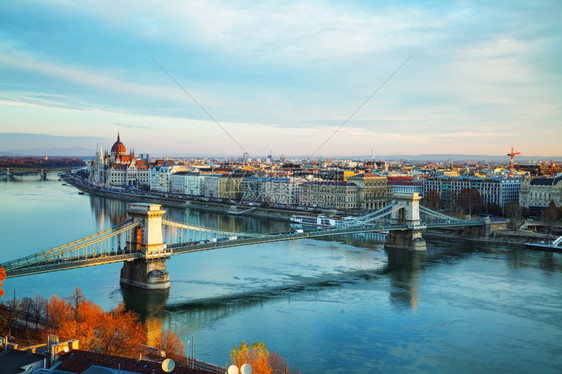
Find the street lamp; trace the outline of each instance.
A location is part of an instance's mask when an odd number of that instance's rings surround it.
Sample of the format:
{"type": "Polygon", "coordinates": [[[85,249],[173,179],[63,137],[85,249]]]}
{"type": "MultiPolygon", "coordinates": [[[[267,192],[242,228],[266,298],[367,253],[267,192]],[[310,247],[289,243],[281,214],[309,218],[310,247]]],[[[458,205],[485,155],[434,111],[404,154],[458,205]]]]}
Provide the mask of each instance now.
{"type": "Polygon", "coordinates": [[[192,336],[191,342],[188,339],[186,342],[186,349],[187,363],[189,367],[189,359],[190,361],[189,352],[189,344],[191,343],[191,356],[192,368],[194,368],[194,337],[192,336]]]}
{"type": "Polygon", "coordinates": [[[187,363],[189,367],[189,346],[190,342],[188,339],[186,342],[186,351],[187,363]]]}

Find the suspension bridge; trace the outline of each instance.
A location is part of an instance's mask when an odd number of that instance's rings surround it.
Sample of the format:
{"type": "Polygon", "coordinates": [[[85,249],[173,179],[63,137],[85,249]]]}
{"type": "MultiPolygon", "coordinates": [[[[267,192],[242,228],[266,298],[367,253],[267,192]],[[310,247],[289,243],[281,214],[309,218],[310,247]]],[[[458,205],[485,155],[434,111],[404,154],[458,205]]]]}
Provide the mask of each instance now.
{"type": "Polygon", "coordinates": [[[140,203],[130,204],[127,212],[129,218],[124,222],[96,233],[60,246],[0,264],[5,270],[8,278],[119,262],[123,262],[120,281],[125,284],[148,289],[169,289],[170,282],[165,263],[168,258],[182,254],[223,248],[292,240],[317,238],[336,235],[388,231],[385,248],[390,249],[394,248],[421,251],[427,249],[421,232],[428,229],[452,227],[462,227],[474,229],[481,235],[485,235],[485,230],[489,230],[489,220],[463,220],[447,216],[419,205],[420,197],[416,194],[395,194],[391,204],[381,209],[362,216],[340,221],[335,226],[323,227],[309,231],[298,230],[274,233],[243,233],[228,232],[162,218],[165,213],[160,204],[140,203]]]}

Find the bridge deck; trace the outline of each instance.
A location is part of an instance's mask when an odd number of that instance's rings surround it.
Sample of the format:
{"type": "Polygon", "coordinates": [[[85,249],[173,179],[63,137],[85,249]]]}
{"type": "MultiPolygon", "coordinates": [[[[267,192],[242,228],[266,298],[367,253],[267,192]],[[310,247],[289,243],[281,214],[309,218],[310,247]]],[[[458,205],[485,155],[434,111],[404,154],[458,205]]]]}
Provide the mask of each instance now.
{"type": "MultiPolygon", "coordinates": [[[[281,233],[248,237],[244,237],[242,232],[237,239],[218,239],[214,241],[209,240],[183,243],[176,243],[169,246],[165,254],[150,257],[154,259],[161,259],[180,254],[211,250],[239,246],[260,244],[291,240],[310,239],[338,235],[345,235],[358,233],[379,232],[397,230],[410,230],[404,225],[374,225],[367,224],[348,227],[319,229],[314,231],[281,233]]],[[[8,278],[65,270],[134,260],[142,258],[147,259],[141,252],[126,253],[113,251],[106,253],[86,258],[78,257],[68,257],[58,260],[38,261],[26,266],[19,266],[14,268],[6,267],[6,274],[8,278]]],[[[455,222],[435,224],[429,223],[415,228],[422,229],[453,227],[483,225],[479,220],[471,222],[455,222]]]]}

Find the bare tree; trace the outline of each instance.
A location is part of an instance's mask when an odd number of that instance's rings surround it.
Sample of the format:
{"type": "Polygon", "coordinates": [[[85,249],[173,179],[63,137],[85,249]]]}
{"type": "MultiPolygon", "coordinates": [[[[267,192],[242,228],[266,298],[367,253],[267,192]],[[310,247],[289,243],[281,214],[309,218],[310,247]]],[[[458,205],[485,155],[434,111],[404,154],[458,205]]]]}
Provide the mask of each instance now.
{"type": "Polygon", "coordinates": [[[422,200],[422,204],[428,208],[434,210],[435,210],[439,209],[441,201],[440,198],[439,193],[435,190],[429,190],[427,192],[422,200]]]}
{"type": "Polygon", "coordinates": [[[510,218],[510,224],[511,228],[515,231],[517,230],[522,216],[522,212],[520,207],[518,203],[514,202],[509,202],[504,205],[504,207],[505,217],[510,218]]]}
{"type": "Polygon", "coordinates": [[[34,319],[35,323],[35,328],[38,329],[38,326],[39,322],[44,315],[47,308],[46,307],[47,303],[45,298],[41,295],[35,295],[35,296],[33,300],[33,306],[32,315],[34,319]]]}
{"type": "Polygon", "coordinates": [[[482,206],[482,200],[481,196],[479,192],[476,188],[465,188],[460,191],[458,195],[458,201],[463,210],[469,214],[480,213],[482,206]]]}
{"type": "Polygon", "coordinates": [[[79,312],[78,314],[79,308],[81,303],[86,300],[86,298],[79,287],[76,287],[73,294],[70,296],[65,299],[67,299],[70,306],[74,315],[74,320],[78,322],[79,312]]]}
{"type": "Polygon", "coordinates": [[[21,315],[25,320],[25,326],[27,327],[29,320],[32,315],[33,311],[33,299],[27,296],[22,298],[19,304],[19,311],[21,315]]]}
{"type": "Polygon", "coordinates": [[[17,299],[15,297],[6,301],[6,317],[8,328],[10,329],[10,333],[11,335],[15,335],[17,331],[16,326],[16,324],[18,309],[19,304],[17,299]]]}
{"type": "Polygon", "coordinates": [[[544,217],[548,227],[549,234],[551,234],[552,233],[554,224],[558,217],[558,210],[553,200],[551,200],[548,206],[544,211],[544,217]]]}

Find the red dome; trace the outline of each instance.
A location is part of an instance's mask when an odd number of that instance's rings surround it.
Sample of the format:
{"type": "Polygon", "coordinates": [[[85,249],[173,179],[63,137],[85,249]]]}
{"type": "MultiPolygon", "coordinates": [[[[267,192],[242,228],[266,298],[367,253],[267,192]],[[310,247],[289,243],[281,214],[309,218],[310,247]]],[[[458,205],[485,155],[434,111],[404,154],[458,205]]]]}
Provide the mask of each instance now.
{"type": "Polygon", "coordinates": [[[114,143],[111,149],[111,153],[114,154],[126,154],[126,148],[122,142],[120,140],[120,136],[118,135],[117,141],[114,143]]]}

